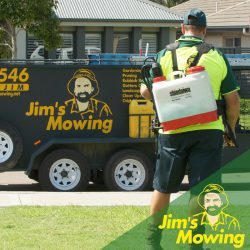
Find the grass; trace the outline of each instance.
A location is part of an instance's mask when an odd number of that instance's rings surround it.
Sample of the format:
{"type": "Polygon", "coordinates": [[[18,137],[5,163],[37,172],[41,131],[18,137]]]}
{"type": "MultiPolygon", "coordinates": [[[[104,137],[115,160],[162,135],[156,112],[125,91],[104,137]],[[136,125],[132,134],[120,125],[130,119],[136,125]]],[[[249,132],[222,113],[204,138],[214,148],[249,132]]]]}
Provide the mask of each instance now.
{"type": "MultiPolygon", "coordinates": [[[[145,231],[148,222],[149,206],[124,206],[102,207],[91,207],[69,206],[56,207],[36,206],[17,206],[15,207],[0,208],[0,216],[1,220],[0,227],[0,250],[34,250],[38,249],[47,250],[97,250],[102,249],[106,246],[106,250],[144,250],[145,231]]],[[[242,250],[250,250],[250,245],[249,235],[250,229],[250,222],[249,218],[250,208],[248,201],[245,205],[246,197],[249,197],[249,192],[228,192],[233,203],[225,211],[234,216],[239,220],[242,232],[246,235],[244,246],[242,250]]],[[[187,214],[187,199],[189,195],[183,195],[172,204],[168,212],[173,214],[173,218],[186,218],[187,214]]],[[[169,246],[165,249],[176,250],[186,249],[187,245],[175,245],[176,234],[176,230],[164,230],[163,245],[169,246]]],[[[228,250],[235,249],[230,245],[222,245],[212,249],[228,250]]]]}
{"type": "Polygon", "coordinates": [[[80,249],[89,250],[100,249],[124,233],[143,220],[148,217],[149,211],[149,207],[120,206],[116,207],[80,207],[76,206],[54,207],[41,207],[16,207],[0,208],[0,215],[1,220],[0,227],[0,249],[7,250],[16,250],[43,249],[48,250],[52,249],[69,250],[80,249]]]}

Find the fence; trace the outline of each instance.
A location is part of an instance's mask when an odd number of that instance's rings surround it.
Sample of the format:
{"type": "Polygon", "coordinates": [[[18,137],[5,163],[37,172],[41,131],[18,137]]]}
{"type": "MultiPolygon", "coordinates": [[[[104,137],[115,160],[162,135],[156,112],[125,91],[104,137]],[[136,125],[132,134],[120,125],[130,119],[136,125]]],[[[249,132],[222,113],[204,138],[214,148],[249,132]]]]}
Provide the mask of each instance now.
{"type": "Polygon", "coordinates": [[[248,66],[243,66],[233,67],[233,69],[236,79],[240,86],[240,91],[239,91],[241,99],[240,119],[238,129],[237,129],[239,133],[250,133],[250,65],[248,66]]]}
{"type": "Polygon", "coordinates": [[[220,47],[222,48],[218,48],[225,54],[239,54],[250,53],[250,47],[227,47],[229,48],[225,47],[220,47]]]}

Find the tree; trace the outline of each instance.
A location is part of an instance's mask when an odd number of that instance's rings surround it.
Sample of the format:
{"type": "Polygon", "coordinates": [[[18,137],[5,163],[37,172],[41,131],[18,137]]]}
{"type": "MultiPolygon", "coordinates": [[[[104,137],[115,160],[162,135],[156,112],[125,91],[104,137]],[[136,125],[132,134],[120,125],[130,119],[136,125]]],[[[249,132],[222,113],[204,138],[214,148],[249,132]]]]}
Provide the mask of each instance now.
{"type": "Polygon", "coordinates": [[[61,38],[59,34],[59,21],[55,14],[54,10],[57,6],[57,0],[0,0],[0,49],[1,57],[6,56],[11,55],[12,59],[15,59],[17,55],[16,40],[17,35],[21,28],[33,34],[36,38],[44,40],[44,44],[47,49],[51,49],[55,48],[59,46],[61,42],[61,38]]]}
{"type": "Polygon", "coordinates": [[[4,26],[4,22],[0,21],[0,28],[1,26],[0,31],[0,59],[9,58],[11,58],[11,51],[9,47],[9,40],[6,32],[3,30],[4,26]]]}
{"type": "Polygon", "coordinates": [[[187,0],[150,0],[152,1],[165,6],[169,8],[184,2],[189,1],[187,0]]]}

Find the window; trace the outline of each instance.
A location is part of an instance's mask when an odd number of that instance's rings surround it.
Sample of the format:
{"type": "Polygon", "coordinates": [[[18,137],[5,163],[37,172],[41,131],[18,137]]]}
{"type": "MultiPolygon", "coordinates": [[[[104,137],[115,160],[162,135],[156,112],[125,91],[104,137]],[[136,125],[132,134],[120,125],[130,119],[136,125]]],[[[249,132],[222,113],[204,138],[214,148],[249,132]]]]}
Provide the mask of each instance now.
{"type": "Polygon", "coordinates": [[[142,53],[144,54],[146,53],[147,45],[148,43],[148,54],[153,54],[157,53],[157,48],[158,50],[157,45],[158,43],[157,38],[157,34],[153,33],[155,34],[142,34],[142,53]]]}
{"type": "Polygon", "coordinates": [[[129,53],[130,51],[130,40],[129,33],[114,33],[113,49],[113,53],[129,53]]]}
{"type": "Polygon", "coordinates": [[[60,34],[62,38],[62,43],[61,47],[57,49],[57,57],[55,58],[63,60],[73,59],[73,34],[71,33],[62,33],[60,34]]]}
{"type": "MultiPolygon", "coordinates": [[[[26,58],[29,59],[40,60],[44,59],[45,53],[44,48],[44,44],[42,40],[37,40],[34,36],[29,34],[28,36],[27,43],[27,49],[26,58]]],[[[57,48],[56,53],[57,54],[56,58],[59,59],[72,59],[73,57],[73,34],[71,33],[61,33],[62,40],[62,44],[60,48],[57,48]]]]}
{"type": "Polygon", "coordinates": [[[43,59],[44,57],[44,50],[43,41],[41,40],[36,39],[33,35],[28,35],[27,42],[26,58],[29,59],[43,59]]]}
{"type": "Polygon", "coordinates": [[[230,37],[226,37],[228,38],[225,38],[225,47],[241,47],[241,38],[230,37]]]}
{"type": "Polygon", "coordinates": [[[101,33],[86,33],[85,36],[85,54],[90,54],[101,53],[102,36],[101,33]]]}

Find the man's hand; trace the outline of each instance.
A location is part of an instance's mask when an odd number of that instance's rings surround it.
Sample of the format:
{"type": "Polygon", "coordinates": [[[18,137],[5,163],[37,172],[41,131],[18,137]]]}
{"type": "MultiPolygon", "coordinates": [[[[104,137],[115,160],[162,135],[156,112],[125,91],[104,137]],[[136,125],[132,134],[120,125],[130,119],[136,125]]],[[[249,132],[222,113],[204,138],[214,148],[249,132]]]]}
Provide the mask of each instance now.
{"type": "Polygon", "coordinates": [[[230,130],[230,128],[228,127],[225,128],[224,137],[224,142],[223,147],[236,147],[238,146],[236,142],[236,135],[234,131],[230,130]]]}
{"type": "Polygon", "coordinates": [[[235,130],[236,124],[239,118],[240,110],[240,98],[237,91],[235,91],[228,94],[224,95],[224,97],[226,105],[226,121],[228,125],[225,129],[224,142],[224,146],[230,146],[228,147],[236,146],[236,139],[235,130]]]}
{"type": "Polygon", "coordinates": [[[239,118],[240,110],[240,98],[237,91],[235,91],[228,94],[224,95],[225,103],[226,101],[226,118],[229,125],[233,132],[235,132],[235,127],[237,122],[239,118]]]}
{"type": "Polygon", "coordinates": [[[152,97],[149,90],[148,89],[146,85],[142,84],[141,83],[140,92],[143,98],[144,97],[146,99],[151,100],[152,98],[152,97]]]}

